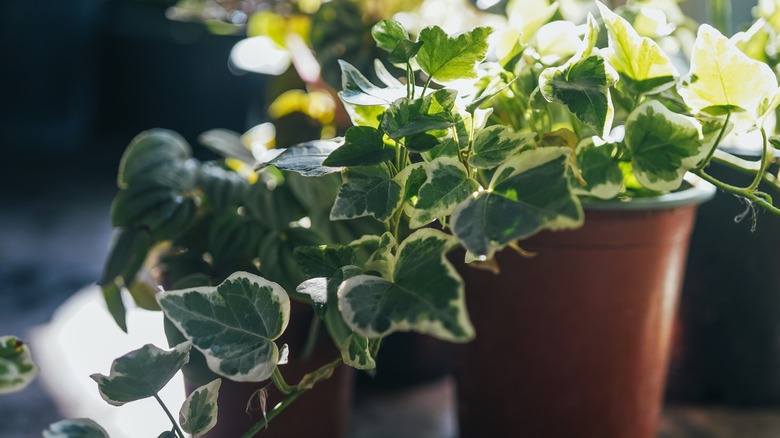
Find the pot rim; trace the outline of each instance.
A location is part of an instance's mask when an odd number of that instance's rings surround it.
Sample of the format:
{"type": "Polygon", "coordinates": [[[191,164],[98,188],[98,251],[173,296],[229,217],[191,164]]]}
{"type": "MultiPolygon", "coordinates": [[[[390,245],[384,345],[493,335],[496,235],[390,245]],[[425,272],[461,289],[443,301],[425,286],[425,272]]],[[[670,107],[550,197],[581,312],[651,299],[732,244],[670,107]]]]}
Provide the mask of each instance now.
{"type": "Polygon", "coordinates": [[[629,211],[640,210],[656,210],[673,208],[691,205],[698,205],[710,200],[716,195],[716,187],[710,183],[691,173],[686,173],[684,181],[688,186],[677,191],[657,196],[645,197],[637,197],[626,200],[614,199],[608,200],[586,199],[581,199],[584,210],[614,211],[629,210],[629,211]]]}

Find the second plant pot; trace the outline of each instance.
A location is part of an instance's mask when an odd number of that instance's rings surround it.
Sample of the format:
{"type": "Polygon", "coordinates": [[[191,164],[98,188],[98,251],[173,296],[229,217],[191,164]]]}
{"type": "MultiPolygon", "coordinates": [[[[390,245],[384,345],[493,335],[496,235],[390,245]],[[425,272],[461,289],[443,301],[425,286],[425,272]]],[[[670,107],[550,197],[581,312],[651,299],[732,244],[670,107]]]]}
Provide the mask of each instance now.
{"type": "Polygon", "coordinates": [[[696,206],[714,194],[711,186],[695,186],[682,192],[624,203],[615,202],[591,204],[586,210],[584,226],[576,231],[544,232],[521,243],[522,248],[536,254],[528,258],[507,250],[498,255],[500,275],[474,269],[461,269],[468,292],[468,307],[478,338],[462,348],[458,385],[461,437],[508,436],[555,438],[654,438],[660,413],[673,322],[696,206]]]}

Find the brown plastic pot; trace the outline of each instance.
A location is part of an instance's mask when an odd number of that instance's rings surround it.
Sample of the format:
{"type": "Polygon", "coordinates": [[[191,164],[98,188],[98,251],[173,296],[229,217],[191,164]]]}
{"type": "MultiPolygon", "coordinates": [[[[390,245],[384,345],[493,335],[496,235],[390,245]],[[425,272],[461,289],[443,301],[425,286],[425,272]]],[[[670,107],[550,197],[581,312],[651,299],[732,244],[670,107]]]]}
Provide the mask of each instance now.
{"type": "MultiPolygon", "coordinates": [[[[312,389],[302,395],[255,436],[270,438],[338,438],[346,435],[352,399],[354,376],[352,369],[346,366],[340,366],[329,379],[319,383],[312,389]]],[[[218,418],[216,426],[203,438],[238,438],[263,418],[255,392],[264,387],[268,389],[267,410],[271,409],[285,397],[268,381],[257,383],[233,382],[223,377],[218,400],[218,418]]],[[[309,307],[298,303],[292,303],[292,316],[286,331],[276,343],[280,346],[286,342],[290,348],[289,363],[279,367],[287,383],[293,384],[306,374],[334,360],[340,354],[329,339],[322,338],[309,359],[303,361],[300,357],[308,332],[308,326],[313,314],[309,307]]],[[[192,350],[190,363],[184,368],[186,394],[218,377],[207,369],[204,358],[199,352],[192,350]]]]}
{"type": "Polygon", "coordinates": [[[587,205],[584,226],[574,231],[545,232],[520,243],[523,248],[537,254],[529,259],[507,250],[498,255],[501,275],[464,267],[461,272],[466,283],[468,307],[478,337],[461,350],[458,388],[461,437],[512,436],[527,438],[654,438],[661,407],[672,327],[696,205],[714,195],[714,188],[699,186],[674,194],[620,204],[612,202],[587,205]]]}

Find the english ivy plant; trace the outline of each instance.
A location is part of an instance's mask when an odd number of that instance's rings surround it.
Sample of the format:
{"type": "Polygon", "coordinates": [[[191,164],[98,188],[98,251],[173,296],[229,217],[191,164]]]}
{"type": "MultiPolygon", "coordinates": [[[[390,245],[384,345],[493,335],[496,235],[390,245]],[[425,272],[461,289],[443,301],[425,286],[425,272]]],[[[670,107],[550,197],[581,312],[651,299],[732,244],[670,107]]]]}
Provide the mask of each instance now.
{"type": "Polygon", "coordinates": [[[0,339],[0,394],[5,394],[20,391],[29,385],[35,378],[38,372],[38,368],[32,360],[29,348],[24,342],[13,336],[2,336],[0,339]]]}

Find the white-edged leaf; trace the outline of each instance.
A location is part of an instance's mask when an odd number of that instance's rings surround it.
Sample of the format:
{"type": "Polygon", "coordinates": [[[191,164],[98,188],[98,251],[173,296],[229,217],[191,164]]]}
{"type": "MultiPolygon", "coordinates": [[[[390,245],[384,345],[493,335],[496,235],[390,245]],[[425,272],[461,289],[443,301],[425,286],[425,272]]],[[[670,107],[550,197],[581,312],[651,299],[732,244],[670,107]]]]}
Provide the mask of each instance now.
{"type": "Polygon", "coordinates": [[[508,127],[501,125],[494,125],[479,131],[475,138],[472,153],[468,159],[469,166],[487,169],[496,167],[503,163],[507,158],[525,147],[530,145],[533,140],[533,134],[518,134],[511,131],[508,127]]]}
{"type": "Polygon", "coordinates": [[[419,228],[438,218],[447,216],[453,212],[461,202],[465,200],[481,187],[479,183],[468,176],[468,172],[462,163],[454,158],[442,157],[434,160],[425,166],[426,174],[426,181],[419,189],[417,202],[409,223],[411,228],[419,228]]]}
{"type": "Polygon", "coordinates": [[[576,154],[577,168],[586,184],[585,186],[580,185],[579,181],[571,183],[575,193],[592,196],[601,199],[612,199],[622,191],[624,184],[623,174],[620,168],[618,161],[612,154],[613,149],[611,144],[596,145],[591,137],[583,140],[577,147],[576,154]]]}
{"type": "Polygon", "coordinates": [[[343,174],[343,185],[338,194],[330,214],[331,220],[353,219],[358,217],[371,216],[382,222],[388,220],[401,205],[401,185],[391,177],[390,173],[384,165],[374,165],[376,166],[355,167],[347,168],[343,174]]]}
{"type": "Polygon", "coordinates": [[[217,402],[222,379],[216,379],[194,390],[186,399],[179,413],[179,422],[183,431],[196,437],[205,434],[215,426],[217,422],[218,410],[217,402]]]}
{"type": "Polygon", "coordinates": [[[283,333],[289,320],[290,304],[289,297],[282,287],[259,276],[245,272],[235,272],[217,287],[201,287],[163,293],[158,296],[158,301],[166,315],[188,340],[205,356],[209,368],[214,372],[235,381],[259,382],[268,379],[275,368],[279,358],[279,349],[273,341],[283,333]]]}
{"type": "Polygon", "coordinates": [[[342,90],[338,94],[342,101],[348,104],[359,106],[386,106],[400,98],[406,97],[407,91],[405,86],[383,87],[379,87],[373,84],[356,68],[345,61],[341,60],[339,62],[342,72],[342,90]]]}
{"type": "Polygon", "coordinates": [[[174,347],[172,351],[164,351],[151,344],[147,344],[114,360],[108,376],[97,373],[90,376],[98,385],[100,395],[106,402],[114,406],[121,406],[126,403],[154,396],[165,386],[189,359],[190,342],[184,342],[174,347]]]}
{"type": "Polygon", "coordinates": [[[341,347],[341,354],[343,362],[347,365],[360,370],[368,370],[377,368],[375,360],[371,355],[369,350],[368,339],[357,334],[353,333],[347,337],[341,347]]]}
{"type": "Polygon", "coordinates": [[[12,336],[2,336],[0,339],[0,394],[10,393],[22,390],[32,382],[38,373],[38,368],[32,360],[29,347],[17,338],[12,336]]]}
{"type": "Polygon", "coordinates": [[[82,418],[78,419],[68,419],[59,421],[50,425],[43,433],[43,438],[109,438],[108,433],[97,423],[90,419],[82,418]]]}

